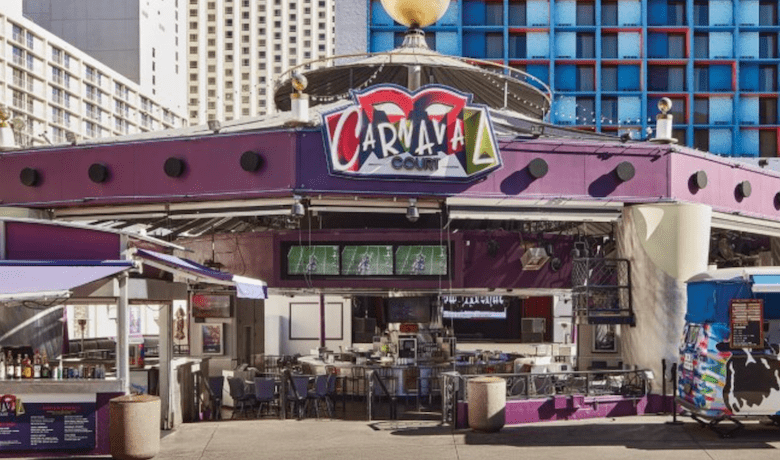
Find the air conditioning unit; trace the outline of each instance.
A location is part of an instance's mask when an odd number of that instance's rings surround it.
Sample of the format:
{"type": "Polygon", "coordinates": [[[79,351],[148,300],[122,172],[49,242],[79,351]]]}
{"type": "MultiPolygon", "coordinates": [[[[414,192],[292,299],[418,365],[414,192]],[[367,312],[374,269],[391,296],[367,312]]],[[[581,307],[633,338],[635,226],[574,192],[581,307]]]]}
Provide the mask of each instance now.
{"type": "Polygon", "coordinates": [[[544,248],[533,247],[526,250],[521,258],[522,270],[525,271],[534,271],[538,270],[549,260],[549,256],[544,248]]]}

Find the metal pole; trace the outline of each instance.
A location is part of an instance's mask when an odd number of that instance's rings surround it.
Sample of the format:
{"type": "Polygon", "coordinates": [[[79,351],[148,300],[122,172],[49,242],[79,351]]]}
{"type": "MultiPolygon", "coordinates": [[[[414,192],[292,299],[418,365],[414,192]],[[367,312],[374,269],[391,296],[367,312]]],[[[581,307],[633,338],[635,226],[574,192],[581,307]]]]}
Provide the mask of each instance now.
{"type": "Polygon", "coordinates": [[[666,368],[667,368],[666,359],[662,359],[662,394],[665,399],[667,395],[667,391],[666,368]]]}
{"type": "Polygon", "coordinates": [[[116,363],[117,379],[121,382],[122,388],[125,393],[129,393],[129,333],[128,310],[128,273],[122,273],[118,278],[119,292],[117,308],[117,336],[116,363]]]}
{"type": "Polygon", "coordinates": [[[320,347],[324,349],[326,346],[326,326],[325,297],[324,293],[320,293],[320,347]]]}
{"type": "Polygon", "coordinates": [[[676,402],[677,384],[677,363],[671,363],[671,381],[673,389],[672,404],[672,415],[673,419],[671,422],[667,422],[667,424],[676,425],[680,425],[684,423],[677,420],[677,406],[676,402]]]}
{"type": "Polygon", "coordinates": [[[407,67],[408,71],[408,89],[411,91],[416,91],[421,85],[421,66],[417,65],[407,67]]]}

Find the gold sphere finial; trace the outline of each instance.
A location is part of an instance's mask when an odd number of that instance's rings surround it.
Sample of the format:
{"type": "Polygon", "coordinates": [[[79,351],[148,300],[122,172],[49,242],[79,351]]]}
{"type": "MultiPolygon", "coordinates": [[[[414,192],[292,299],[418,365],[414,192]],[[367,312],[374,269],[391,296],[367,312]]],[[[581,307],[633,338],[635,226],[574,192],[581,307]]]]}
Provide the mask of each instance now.
{"type": "Polygon", "coordinates": [[[297,71],[292,74],[291,80],[292,88],[299,92],[303,92],[308,86],[308,81],[304,74],[297,71]]]}
{"type": "Polygon", "coordinates": [[[3,106],[0,106],[0,127],[7,127],[8,125],[8,120],[10,119],[11,115],[7,108],[3,106]]]}
{"type": "Polygon", "coordinates": [[[440,19],[445,14],[451,0],[381,0],[382,5],[387,12],[395,21],[408,27],[419,28],[427,27],[440,19]]]}

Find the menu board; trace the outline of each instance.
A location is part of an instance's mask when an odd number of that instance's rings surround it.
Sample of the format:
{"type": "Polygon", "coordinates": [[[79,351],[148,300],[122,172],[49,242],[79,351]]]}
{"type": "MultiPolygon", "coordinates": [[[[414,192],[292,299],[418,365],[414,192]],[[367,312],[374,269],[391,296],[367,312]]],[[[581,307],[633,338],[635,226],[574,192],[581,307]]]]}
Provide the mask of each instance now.
{"type": "Polygon", "coordinates": [[[730,303],[731,323],[731,348],[763,348],[763,299],[732,299],[730,303]]]}
{"type": "Polygon", "coordinates": [[[0,451],[47,450],[93,450],[96,445],[96,422],[95,418],[96,404],[92,402],[68,403],[64,402],[48,403],[20,401],[11,395],[5,395],[0,410],[0,451]]]}

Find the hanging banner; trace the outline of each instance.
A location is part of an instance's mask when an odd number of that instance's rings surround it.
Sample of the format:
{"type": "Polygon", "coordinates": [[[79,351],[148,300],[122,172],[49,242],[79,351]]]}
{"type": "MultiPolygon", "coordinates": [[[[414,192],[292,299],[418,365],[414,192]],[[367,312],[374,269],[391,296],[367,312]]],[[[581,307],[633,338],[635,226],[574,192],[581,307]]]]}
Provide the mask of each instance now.
{"type": "Polygon", "coordinates": [[[385,84],[352,93],[354,104],[322,116],[327,158],[331,174],[355,178],[382,179],[432,180],[466,182],[473,181],[501,167],[502,161],[487,108],[471,103],[472,96],[441,85],[427,85],[412,93],[400,86],[385,84]]]}
{"type": "Polygon", "coordinates": [[[507,300],[502,296],[441,296],[440,299],[443,306],[443,318],[447,319],[451,318],[458,319],[505,319],[507,300]]]}

